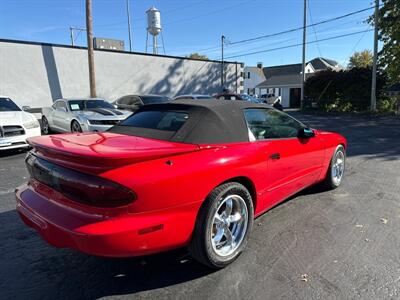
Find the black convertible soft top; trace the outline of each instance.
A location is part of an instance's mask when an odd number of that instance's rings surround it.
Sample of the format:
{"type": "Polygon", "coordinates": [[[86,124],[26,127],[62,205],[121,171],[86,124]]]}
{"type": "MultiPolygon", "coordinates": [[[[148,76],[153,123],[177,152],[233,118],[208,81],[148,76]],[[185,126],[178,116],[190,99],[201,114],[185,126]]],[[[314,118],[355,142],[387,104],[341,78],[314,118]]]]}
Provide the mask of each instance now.
{"type": "Polygon", "coordinates": [[[150,129],[139,127],[125,126],[124,122],[109,129],[110,132],[156,139],[168,140],[174,142],[179,142],[195,144],[212,144],[242,142],[249,142],[248,128],[244,116],[244,109],[253,108],[270,108],[270,106],[263,104],[257,104],[245,101],[209,100],[177,100],[167,103],[146,105],[137,110],[128,120],[139,113],[147,111],[166,111],[183,112],[188,114],[187,121],[176,131],[171,131],[167,132],[163,130],[150,129]]]}

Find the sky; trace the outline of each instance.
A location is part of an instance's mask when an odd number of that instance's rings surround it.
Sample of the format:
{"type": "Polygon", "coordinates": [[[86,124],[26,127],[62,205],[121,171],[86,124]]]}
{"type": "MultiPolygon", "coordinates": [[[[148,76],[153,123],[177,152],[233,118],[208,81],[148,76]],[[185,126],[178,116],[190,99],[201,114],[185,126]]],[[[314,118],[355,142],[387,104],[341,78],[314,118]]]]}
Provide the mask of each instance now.
{"type": "MultiPolygon", "coordinates": [[[[196,52],[207,55],[211,59],[221,59],[221,35],[226,36],[225,54],[226,60],[242,62],[250,66],[262,62],[264,66],[298,63],[302,60],[302,46],[294,46],[290,48],[271,50],[277,48],[298,44],[302,42],[302,30],[245,43],[234,43],[247,39],[284,31],[303,26],[303,0],[130,0],[133,51],[145,53],[146,37],[146,10],[154,5],[161,13],[161,21],[165,50],[167,55],[183,56],[196,52]],[[248,52],[257,52],[268,50],[268,51],[247,56],[248,52]]],[[[71,44],[69,26],[85,27],[85,0],[0,0],[0,38],[64,44],[71,44]]],[[[307,41],[313,43],[307,45],[306,60],[318,57],[323,57],[335,60],[345,66],[352,52],[373,48],[373,31],[366,31],[371,28],[364,20],[373,13],[373,9],[335,21],[307,28],[307,41]],[[321,41],[328,38],[358,32],[360,33],[336,39],[321,41]]],[[[129,51],[126,0],[93,0],[93,36],[125,40],[125,49],[129,51]]],[[[307,25],[333,18],[372,6],[372,0],[308,0],[307,25]]],[[[76,39],[76,45],[86,46],[86,35],[83,31],[76,39]]]]}

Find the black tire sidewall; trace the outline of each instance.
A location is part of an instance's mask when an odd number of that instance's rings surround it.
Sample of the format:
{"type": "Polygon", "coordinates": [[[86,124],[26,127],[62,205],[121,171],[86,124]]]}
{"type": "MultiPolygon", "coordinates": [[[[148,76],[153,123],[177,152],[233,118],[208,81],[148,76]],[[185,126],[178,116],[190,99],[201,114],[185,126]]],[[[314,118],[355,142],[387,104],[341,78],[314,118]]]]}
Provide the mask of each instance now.
{"type": "Polygon", "coordinates": [[[50,127],[47,119],[44,115],[42,118],[42,131],[45,135],[50,133],[50,127]],[[44,130],[44,126],[43,125],[45,122],[47,126],[47,131],[44,130]]]}
{"type": "Polygon", "coordinates": [[[83,132],[82,128],[79,123],[78,121],[74,120],[71,122],[71,132],[74,133],[79,133],[83,132]],[[81,131],[73,131],[73,127],[75,123],[79,126],[80,130],[81,131]]]}

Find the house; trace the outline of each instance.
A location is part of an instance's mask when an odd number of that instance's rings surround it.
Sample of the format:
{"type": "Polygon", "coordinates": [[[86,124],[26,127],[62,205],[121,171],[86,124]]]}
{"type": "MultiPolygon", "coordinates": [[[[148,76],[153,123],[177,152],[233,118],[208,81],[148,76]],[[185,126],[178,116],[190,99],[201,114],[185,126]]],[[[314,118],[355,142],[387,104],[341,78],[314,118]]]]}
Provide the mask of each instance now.
{"type": "MultiPolygon", "coordinates": [[[[253,87],[250,82],[245,75],[244,85],[250,90],[254,87],[255,94],[273,94],[276,96],[281,96],[281,104],[286,108],[295,108],[300,106],[302,78],[302,63],[294,64],[266,67],[262,68],[265,80],[259,83],[253,87]]],[[[339,71],[341,68],[336,61],[329,59],[317,57],[306,63],[305,69],[306,77],[311,76],[316,72],[327,70],[332,70],[339,71]]],[[[253,71],[253,67],[247,67],[248,69],[253,71]]]]}
{"type": "Polygon", "coordinates": [[[248,66],[244,67],[244,93],[246,93],[249,95],[259,95],[259,90],[255,87],[259,84],[265,81],[267,79],[266,78],[263,71],[263,67],[262,63],[258,63],[256,67],[248,66]]]}

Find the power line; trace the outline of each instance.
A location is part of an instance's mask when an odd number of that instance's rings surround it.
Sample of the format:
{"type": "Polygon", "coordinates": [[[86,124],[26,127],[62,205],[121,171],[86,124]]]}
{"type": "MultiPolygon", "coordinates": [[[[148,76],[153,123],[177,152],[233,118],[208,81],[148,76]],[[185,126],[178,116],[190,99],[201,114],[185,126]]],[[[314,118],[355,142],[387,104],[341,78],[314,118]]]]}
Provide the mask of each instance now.
{"type": "MultiPolygon", "coordinates": [[[[228,45],[233,45],[257,40],[276,36],[293,32],[304,29],[304,25],[296,28],[290,29],[283,31],[271,34],[259,36],[257,37],[246,39],[234,42],[232,42],[228,45]]],[[[305,27],[306,28],[313,26],[319,25],[338,20],[369,10],[375,8],[375,6],[372,6],[367,8],[348,13],[348,14],[343,15],[336,17],[328,19],[315,23],[307,25],[305,27]]]]}
{"type": "Polygon", "coordinates": [[[219,9],[211,11],[201,14],[180,19],[175,20],[168,22],[163,23],[166,24],[171,24],[183,22],[191,20],[204,16],[208,16],[208,15],[217,13],[222,12],[235,7],[244,5],[245,4],[252,2],[254,0],[249,0],[247,1],[241,2],[219,9]]]}
{"type": "MultiPolygon", "coordinates": [[[[290,38],[287,38],[284,40],[269,42],[265,44],[255,47],[247,48],[232,52],[227,53],[227,55],[232,56],[240,55],[240,54],[248,52],[252,52],[259,49],[264,49],[271,46],[278,44],[280,44],[293,41],[294,40],[298,40],[298,37],[294,37],[290,38]]],[[[335,34],[340,35],[338,34],[342,34],[351,33],[352,31],[347,29],[344,33],[342,30],[332,32],[330,29],[338,27],[336,26],[334,27],[330,27],[326,29],[328,30],[318,31],[319,36],[320,35],[324,35],[323,34],[331,36],[335,34]]],[[[353,28],[353,32],[357,30],[363,30],[365,29],[359,28],[353,28]]],[[[309,36],[313,35],[313,33],[308,31],[307,36],[309,36]]],[[[211,51],[209,52],[204,52],[207,53],[213,53],[217,51],[211,51]]],[[[348,24],[347,22],[343,24],[338,25],[340,26],[348,24]]],[[[370,27],[367,27],[366,30],[370,30],[370,27]]],[[[213,59],[217,60],[218,58],[216,57],[213,59]]],[[[220,50],[220,47],[217,49],[220,50]]],[[[318,42],[320,41],[318,38],[318,42]]]]}
{"type": "MultiPolygon", "coordinates": [[[[248,42],[252,42],[257,41],[261,39],[272,37],[285,34],[290,33],[304,29],[303,28],[303,26],[301,27],[294,28],[279,32],[261,36],[240,41],[227,43],[227,46],[230,46],[242,43],[248,42]]],[[[347,14],[336,17],[329,19],[324,20],[319,22],[310,24],[305,27],[313,27],[315,32],[315,26],[331,22],[338,20],[357,14],[374,8],[374,6],[356,11],[351,12],[347,14]]],[[[209,47],[202,49],[194,51],[200,53],[205,51],[216,50],[220,49],[220,46],[211,46],[213,47],[209,47]]]]}
{"type": "MultiPolygon", "coordinates": [[[[202,2],[194,2],[196,3],[191,3],[187,5],[182,6],[172,9],[164,11],[163,10],[163,14],[169,14],[172,12],[173,12],[187,8],[200,3],[202,2]]],[[[118,22],[109,23],[103,24],[99,24],[95,26],[97,27],[112,27],[118,25],[124,25],[128,22],[126,21],[120,21],[118,22]]],[[[140,17],[132,18],[131,21],[137,21],[144,20],[148,17],[144,16],[146,17],[140,17]]]]}
{"type": "MultiPolygon", "coordinates": [[[[224,58],[228,59],[240,57],[252,55],[256,54],[269,52],[279,50],[301,46],[304,44],[302,43],[296,43],[298,44],[294,44],[280,47],[274,48],[258,51],[246,53],[238,55],[230,56],[224,58]]],[[[336,39],[349,36],[355,35],[366,32],[371,31],[373,31],[373,29],[369,29],[367,30],[359,31],[347,34],[340,35],[327,38],[316,41],[316,40],[305,43],[307,44],[311,44],[324,41],[336,39]]]]}
{"type": "MultiPolygon", "coordinates": [[[[313,31],[315,36],[315,40],[317,41],[316,45],[317,45],[318,52],[321,58],[322,57],[323,57],[321,53],[320,47],[319,46],[318,39],[316,31],[315,26],[312,26],[313,31]]],[[[313,21],[310,5],[310,0],[306,0],[308,1],[308,10],[310,18],[312,24],[314,23],[313,21]]]]}
{"type": "MultiPolygon", "coordinates": [[[[261,45],[257,45],[259,46],[244,49],[236,51],[237,52],[230,52],[229,55],[233,55],[242,53],[245,51],[250,51],[259,49],[263,49],[266,47],[273,45],[291,41],[296,40],[297,40],[297,37],[293,37],[289,38],[285,38],[284,40],[275,41],[266,43],[266,41],[258,41],[264,43],[261,45]]],[[[325,28],[321,31],[318,31],[318,35],[322,35],[339,33],[344,30],[335,30],[340,32],[333,32],[329,30],[334,29],[336,29],[344,25],[352,24],[355,22],[366,20],[363,17],[362,19],[358,18],[347,22],[341,23],[334,26],[332,26],[325,28]]],[[[216,47],[213,47],[205,48],[201,50],[193,51],[195,52],[204,53],[208,53],[212,56],[214,52],[220,51],[220,46],[216,47]]],[[[314,34],[313,32],[309,32],[308,31],[307,36],[314,34]]],[[[353,30],[359,29],[361,28],[353,28],[353,30]]],[[[348,32],[351,30],[345,30],[348,32]]]]}

